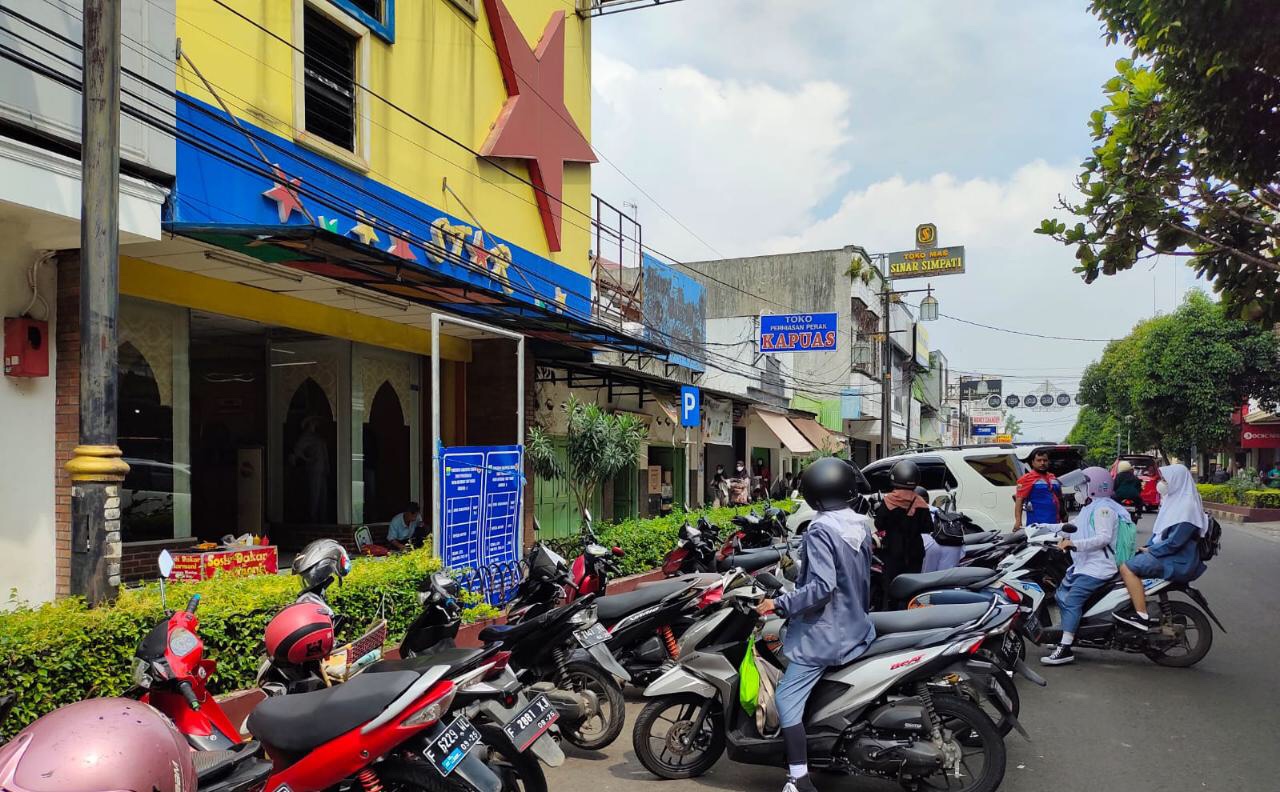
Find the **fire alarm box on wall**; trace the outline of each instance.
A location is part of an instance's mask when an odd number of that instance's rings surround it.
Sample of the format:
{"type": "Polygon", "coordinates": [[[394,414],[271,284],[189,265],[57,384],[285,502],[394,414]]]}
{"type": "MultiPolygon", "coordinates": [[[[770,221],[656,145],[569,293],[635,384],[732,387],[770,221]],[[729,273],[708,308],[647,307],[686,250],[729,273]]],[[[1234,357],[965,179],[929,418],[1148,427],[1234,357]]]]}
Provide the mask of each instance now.
{"type": "Polygon", "coordinates": [[[4,346],[3,355],[5,375],[16,377],[44,377],[49,375],[49,343],[47,322],[23,317],[5,317],[4,322],[4,346]]]}

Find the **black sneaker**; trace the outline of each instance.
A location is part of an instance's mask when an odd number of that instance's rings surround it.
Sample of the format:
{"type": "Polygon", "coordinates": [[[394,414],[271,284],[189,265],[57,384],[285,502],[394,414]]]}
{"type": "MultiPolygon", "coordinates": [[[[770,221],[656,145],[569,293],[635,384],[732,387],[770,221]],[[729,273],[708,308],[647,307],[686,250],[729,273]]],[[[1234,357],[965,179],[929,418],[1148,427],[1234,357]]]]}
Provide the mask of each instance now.
{"type": "Polygon", "coordinates": [[[809,775],[806,775],[798,779],[788,777],[786,784],[784,785],[783,792],[818,792],[809,775]]]}
{"type": "Polygon", "coordinates": [[[1055,666],[1069,664],[1075,661],[1074,655],[1071,646],[1059,645],[1048,655],[1040,658],[1040,663],[1047,666],[1055,666]]]}
{"type": "Polygon", "coordinates": [[[1143,632],[1149,631],[1159,626],[1158,620],[1148,617],[1144,617],[1131,610],[1114,613],[1114,618],[1117,622],[1143,632]]]}

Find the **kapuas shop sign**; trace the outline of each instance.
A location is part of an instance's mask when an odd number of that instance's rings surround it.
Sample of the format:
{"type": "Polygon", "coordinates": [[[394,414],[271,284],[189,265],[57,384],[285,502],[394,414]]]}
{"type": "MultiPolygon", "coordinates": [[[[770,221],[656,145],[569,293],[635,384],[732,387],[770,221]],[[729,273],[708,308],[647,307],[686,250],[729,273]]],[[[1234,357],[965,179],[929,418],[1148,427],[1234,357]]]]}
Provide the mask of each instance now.
{"type": "Polygon", "coordinates": [[[953,247],[893,252],[887,254],[890,277],[895,280],[909,278],[929,277],[965,273],[965,254],[963,245],[953,247]]]}
{"type": "Polygon", "coordinates": [[[787,352],[834,351],[837,347],[838,328],[837,313],[821,313],[778,315],[761,315],[760,320],[760,352],[787,352]]]}

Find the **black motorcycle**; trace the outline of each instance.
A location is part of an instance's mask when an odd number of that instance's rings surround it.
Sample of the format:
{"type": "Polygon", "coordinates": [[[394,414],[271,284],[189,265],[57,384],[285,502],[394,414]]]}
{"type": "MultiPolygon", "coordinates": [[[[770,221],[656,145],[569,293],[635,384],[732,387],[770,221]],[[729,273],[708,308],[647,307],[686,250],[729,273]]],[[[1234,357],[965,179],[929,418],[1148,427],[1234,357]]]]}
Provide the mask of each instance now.
{"type": "Polygon", "coordinates": [[[679,530],[677,546],[670,551],[664,559],[661,568],[666,577],[674,577],[680,575],[713,572],[716,568],[716,552],[720,545],[719,530],[707,520],[706,516],[699,516],[695,527],[686,521],[679,530]]]}

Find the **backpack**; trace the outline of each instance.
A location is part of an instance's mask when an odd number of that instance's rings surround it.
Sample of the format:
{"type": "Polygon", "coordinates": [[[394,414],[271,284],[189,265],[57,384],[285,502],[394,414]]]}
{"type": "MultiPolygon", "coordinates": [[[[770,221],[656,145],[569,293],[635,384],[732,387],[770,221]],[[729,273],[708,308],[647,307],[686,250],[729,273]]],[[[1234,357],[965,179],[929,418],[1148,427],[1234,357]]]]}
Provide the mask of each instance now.
{"type": "Polygon", "coordinates": [[[1197,548],[1201,562],[1207,562],[1216,556],[1220,550],[1222,531],[1220,523],[1213,516],[1208,516],[1208,528],[1204,535],[1199,537],[1197,541],[1197,548]]]}
{"type": "MultiPolygon", "coordinates": [[[[1136,524],[1129,520],[1126,513],[1117,514],[1117,523],[1115,535],[1112,544],[1105,552],[1113,557],[1117,566],[1123,565],[1136,554],[1137,544],[1137,529],[1136,524]]],[[[1090,515],[1090,528],[1093,529],[1094,515],[1090,515]]]]}

